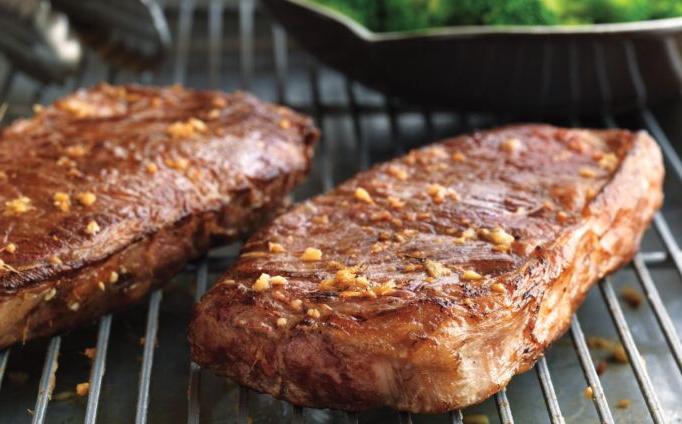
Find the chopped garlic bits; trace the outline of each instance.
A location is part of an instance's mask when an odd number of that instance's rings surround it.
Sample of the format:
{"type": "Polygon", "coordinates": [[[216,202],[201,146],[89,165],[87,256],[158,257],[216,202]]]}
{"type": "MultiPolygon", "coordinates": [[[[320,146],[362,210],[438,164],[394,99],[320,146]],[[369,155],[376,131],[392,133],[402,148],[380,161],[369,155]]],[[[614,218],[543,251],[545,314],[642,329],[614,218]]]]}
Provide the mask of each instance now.
{"type": "Polygon", "coordinates": [[[366,203],[371,204],[373,203],[373,200],[371,196],[367,191],[367,190],[361,187],[357,187],[355,191],[354,195],[356,199],[366,203]]]}
{"type": "Polygon", "coordinates": [[[304,251],[301,256],[300,259],[307,262],[317,261],[321,260],[322,256],[322,251],[319,249],[311,247],[307,247],[304,251]]]}
{"type": "Polygon", "coordinates": [[[407,171],[403,168],[393,164],[387,167],[387,171],[389,175],[399,180],[403,181],[407,179],[408,177],[407,171]]]}
{"type": "Polygon", "coordinates": [[[5,215],[17,215],[22,214],[28,211],[33,208],[31,204],[31,199],[25,196],[21,196],[17,198],[5,202],[5,215]]]}
{"type": "Polygon", "coordinates": [[[475,271],[471,270],[465,270],[460,276],[462,280],[471,281],[480,280],[484,277],[475,271]]]}
{"type": "Polygon", "coordinates": [[[495,229],[489,230],[484,229],[480,231],[480,235],[487,241],[497,246],[503,246],[507,247],[511,245],[515,240],[514,236],[507,232],[503,229],[499,227],[493,228],[495,229]]]}
{"type": "Polygon", "coordinates": [[[597,176],[597,174],[595,170],[591,168],[587,167],[581,167],[579,171],[580,176],[586,178],[593,178],[597,176]]]}
{"type": "Polygon", "coordinates": [[[85,230],[86,234],[90,235],[94,235],[98,233],[101,229],[97,222],[93,220],[91,220],[87,225],[85,230]]]}
{"type": "Polygon", "coordinates": [[[288,280],[285,277],[281,276],[272,276],[270,279],[270,284],[273,286],[283,286],[287,284],[288,284],[288,280]]]}
{"type": "Polygon", "coordinates": [[[56,192],[53,196],[53,205],[63,212],[67,212],[70,210],[71,202],[69,194],[62,192],[56,192]]]}
{"type": "Polygon", "coordinates": [[[95,194],[91,192],[82,192],[80,193],[79,193],[75,196],[79,203],[84,206],[90,206],[95,203],[96,199],[97,199],[95,194]]]}
{"type": "Polygon", "coordinates": [[[252,289],[257,292],[262,292],[267,290],[271,288],[270,280],[271,278],[269,274],[263,273],[256,280],[252,285],[252,289]]]}
{"type": "Polygon", "coordinates": [[[145,169],[147,173],[152,174],[152,175],[157,173],[158,171],[158,166],[154,163],[150,162],[145,165],[145,169]]]}
{"type": "Polygon", "coordinates": [[[442,263],[430,260],[425,260],[424,266],[427,272],[431,277],[436,278],[452,274],[452,271],[444,265],[442,263]]]}
{"type": "Polygon", "coordinates": [[[504,151],[510,153],[514,152],[520,149],[521,145],[521,143],[519,139],[515,138],[510,138],[505,140],[500,144],[500,148],[504,151]]]}
{"type": "Polygon", "coordinates": [[[175,122],[168,126],[167,132],[172,138],[177,139],[182,139],[189,138],[193,137],[196,133],[201,133],[206,132],[208,128],[206,124],[199,119],[195,118],[191,118],[186,121],[179,121],[175,122]]]}
{"type": "Polygon", "coordinates": [[[282,244],[274,242],[268,242],[268,248],[269,252],[274,253],[284,253],[287,251],[286,250],[282,244]]]}
{"type": "Polygon", "coordinates": [[[177,158],[169,158],[165,159],[164,163],[169,167],[176,170],[181,171],[186,169],[189,165],[189,160],[183,157],[179,157],[177,158]]]}
{"type": "Polygon", "coordinates": [[[457,151],[453,153],[451,157],[453,161],[458,162],[463,162],[466,160],[466,156],[461,152],[459,151],[457,151]]]}
{"type": "Polygon", "coordinates": [[[613,153],[607,153],[602,156],[598,163],[600,167],[610,172],[612,172],[618,167],[619,161],[618,157],[613,153]]]}
{"type": "Polygon", "coordinates": [[[428,186],[427,191],[428,194],[431,198],[434,203],[438,204],[442,203],[445,199],[447,193],[447,189],[441,185],[437,184],[432,184],[428,186]]]}

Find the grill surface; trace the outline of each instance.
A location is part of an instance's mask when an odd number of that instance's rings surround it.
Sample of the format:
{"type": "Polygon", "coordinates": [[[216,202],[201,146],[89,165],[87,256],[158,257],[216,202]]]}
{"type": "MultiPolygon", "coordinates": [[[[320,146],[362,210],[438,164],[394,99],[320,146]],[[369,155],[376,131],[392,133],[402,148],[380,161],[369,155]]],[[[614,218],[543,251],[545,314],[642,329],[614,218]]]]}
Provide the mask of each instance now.
{"type": "MultiPolygon", "coordinates": [[[[626,115],[586,120],[577,115],[553,124],[577,126],[647,128],[660,143],[667,159],[666,204],[645,238],[641,252],[629,266],[598,284],[573,320],[569,332],[545,353],[533,370],[513,379],[508,388],[480,405],[441,416],[412,416],[385,409],[356,414],[296,408],[265,395],[259,395],[201,371],[190,359],[184,332],[191,305],[238,253],[238,245],[215,250],[174,279],[163,292],[154,292],[146,303],[117,314],[105,316],[96,325],[0,352],[0,423],[28,422],[189,422],[343,422],[460,423],[467,415],[482,414],[502,423],[569,422],[682,422],[682,345],[678,337],[682,329],[682,259],[677,236],[682,228],[681,201],[682,163],[672,142],[682,138],[682,124],[677,123],[682,105],[669,105],[659,110],[642,109],[626,115]],[[608,353],[588,347],[588,336],[599,336],[621,341],[630,360],[628,365],[608,362],[607,372],[597,375],[597,364],[607,361],[608,353]],[[646,301],[638,308],[632,308],[618,294],[627,285],[644,294],[646,301]],[[90,381],[89,396],[80,399],[73,394],[76,383],[90,381]],[[615,407],[620,398],[632,400],[629,410],[615,407]],[[91,362],[82,353],[88,347],[98,348],[91,362]],[[585,399],[583,392],[588,385],[594,389],[594,400],[585,399]]],[[[327,189],[361,169],[437,138],[523,119],[519,117],[472,115],[465,112],[409,107],[366,90],[316,63],[287,42],[286,34],[259,12],[253,0],[232,1],[210,0],[205,4],[188,0],[165,9],[174,30],[175,52],[160,72],[137,74],[105,66],[91,51],[81,72],[63,87],[37,85],[3,62],[0,84],[0,110],[6,123],[18,116],[29,115],[32,103],[46,103],[77,87],[104,79],[117,83],[134,82],[160,84],[179,82],[191,87],[250,90],[263,98],[286,103],[313,115],[324,133],[311,177],[295,196],[300,200],[327,189]]],[[[632,60],[627,71],[642,100],[646,95],[638,79],[638,64],[632,60]]],[[[608,94],[608,81],[603,73],[601,89],[608,94]]],[[[601,66],[597,56],[593,66],[601,66]]]]}

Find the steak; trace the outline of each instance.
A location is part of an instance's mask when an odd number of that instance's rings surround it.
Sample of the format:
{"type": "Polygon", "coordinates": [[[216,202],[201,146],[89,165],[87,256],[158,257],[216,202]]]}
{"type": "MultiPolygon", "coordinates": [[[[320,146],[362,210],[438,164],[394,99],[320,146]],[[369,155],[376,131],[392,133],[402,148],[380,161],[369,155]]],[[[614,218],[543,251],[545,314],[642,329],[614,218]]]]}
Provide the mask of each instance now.
{"type": "Polygon", "coordinates": [[[564,129],[542,125],[521,125],[474,133],[415,150],[405,156],[363,172],[332,191],[300,204],[258,232],[244,246],[240,258],[195,307],[189,333],[193,359],[201,366],[257,390],[299,405],[356,411],[383,405],[424,414],[475,405],[506,386],[512,376],[530,369],[546,347],[568,329],[571,317],[593,284],[631,259],[651,218],[662,202],[663,168],[661,154],[654,140],[643,132],[564,129]]]}
{"type": "Polygon", "coordinates": [[[262,102],[249,95],[187,90],[180,87],[150,88],[103,85],[74,93],[37,112],[33,118],[15,122],[0,134],[0,347],[67,329],[140,299],[179,270],[189,260],[202,254],[213,244],[240,238],[283,204],[288,191],[307,174],[317,133],[310,120],[287,109],[262,102]]]}

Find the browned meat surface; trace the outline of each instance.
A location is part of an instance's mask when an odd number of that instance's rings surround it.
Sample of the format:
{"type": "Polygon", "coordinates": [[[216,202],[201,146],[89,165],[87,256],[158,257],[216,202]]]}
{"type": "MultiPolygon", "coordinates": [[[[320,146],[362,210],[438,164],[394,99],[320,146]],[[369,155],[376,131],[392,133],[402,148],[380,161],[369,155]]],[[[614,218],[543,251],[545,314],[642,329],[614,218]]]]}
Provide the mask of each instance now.
{"type": "Polygon", "coordinates": [[[439,412],[478,403],[505,386],[513,375],[530,368],[545,348],[567,330],[571,316],[595,281],[627,262],[636,251],[642,234],[662,200],[663,163],[656,143],[644,132],[574,130],[538,125],[523,125],[472,134],[429,146],[355,176],[331,192],[301,204],[252,237],[244,247],[242,255],[196,307],[189,332],[193,358],[200,365],[254,389],[300,405],[356,410],[382,405],[415,412],[439,412]]]}
{"type": "Polygon", "coordinates": [[[38,112],[34,118],[17,121],[0,133],[0,348],[20,341],[57,332],[86,321],[112,309],[139,299],[214,243],[243,236],[282,203],[288,191],[307,173],[317,132],[310,120],[282,107],[261,102],[249,95],[187,90],[179,87],[159,88],[100,85],[92,89],[79,91],[38,112]]]}

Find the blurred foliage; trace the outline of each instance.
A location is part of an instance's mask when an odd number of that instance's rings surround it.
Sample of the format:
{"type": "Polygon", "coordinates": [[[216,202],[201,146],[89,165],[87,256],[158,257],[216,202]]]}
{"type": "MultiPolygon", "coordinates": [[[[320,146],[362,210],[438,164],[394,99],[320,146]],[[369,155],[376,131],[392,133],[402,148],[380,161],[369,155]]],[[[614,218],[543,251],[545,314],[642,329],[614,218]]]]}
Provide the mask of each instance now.
{"type": "Polygon", "coordinates": [[[682,16],[682,0],[313,0],[347,15],[372,30],[377,32],[414,30],[454,25],[576,25],[585,24],[626,22],[682,16]]]}

